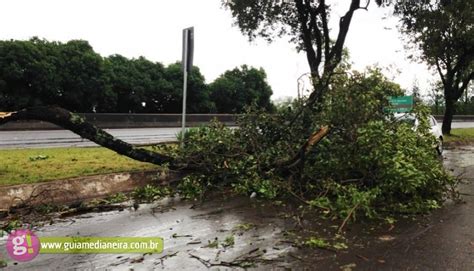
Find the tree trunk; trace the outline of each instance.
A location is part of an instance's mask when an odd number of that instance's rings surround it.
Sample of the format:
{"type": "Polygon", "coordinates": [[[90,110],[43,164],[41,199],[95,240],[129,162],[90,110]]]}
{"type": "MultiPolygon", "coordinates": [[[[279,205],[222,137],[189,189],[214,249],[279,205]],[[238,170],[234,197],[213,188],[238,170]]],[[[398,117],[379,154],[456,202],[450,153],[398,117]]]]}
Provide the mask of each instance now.
{"type": "Polygon", "coordinates": [[[445,112],[442,125],[442,131],[443,135],[450,135],[453,116],[455,112],[455,101],[451,98],[447,96],[445,98],[445,112]]]}
{"type": "Polygon", "coordinates": [[[23,109],[23,110],[0,115],[0,126],[10,121],[23,120],[39,120],[49,122],[55,124],[73,132],[84,138],[88,139],[99,145],[131,158],[142,162],[146,162],[158,165],[168,164],[171,169],[187,166],[183,165],[178,165],[175,160],[171,157],[147,150],[142,148],[138,148],[121,140],[116,138],[99,128],[87,122],[81,117],[62,108],[58,107],[53,107],[42,106],[23,109]]]}

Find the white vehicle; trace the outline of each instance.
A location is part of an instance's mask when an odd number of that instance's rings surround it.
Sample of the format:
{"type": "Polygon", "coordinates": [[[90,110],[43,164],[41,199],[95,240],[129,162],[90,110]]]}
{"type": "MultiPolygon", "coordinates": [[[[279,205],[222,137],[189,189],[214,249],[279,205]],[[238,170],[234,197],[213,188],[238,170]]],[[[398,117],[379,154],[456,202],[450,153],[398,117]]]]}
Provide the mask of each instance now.
{"type": "MultiPolygon", "coordinates": [[[[430,124],[430,131],[433,136],[437,139],[436,151],[438,152],[438,155],[442,155],[443,149],[443,135],[441,130],[436,120],[433,116],[430,115],[428,120],[430,124]]],[[[412,125],[413,125],[414,129],[415,129],[415,131],[419,124],[419,121],[414,114],[408,113],[395,113],[394,117],[398,120],[406,122],[412,125]]]]}

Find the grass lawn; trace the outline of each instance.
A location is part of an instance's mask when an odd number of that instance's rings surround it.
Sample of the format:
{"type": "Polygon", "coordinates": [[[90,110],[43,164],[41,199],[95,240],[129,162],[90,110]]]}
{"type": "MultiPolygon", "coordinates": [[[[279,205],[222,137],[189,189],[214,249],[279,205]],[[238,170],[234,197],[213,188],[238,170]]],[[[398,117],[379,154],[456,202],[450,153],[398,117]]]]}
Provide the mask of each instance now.
{"type": "Polygon", "coordinates": [[[124,156],[119,155],[105,148],[97,147],[89,148],[58,148],[36,149],[22,149],[0,150],[0,185],[9,185],[39,182],[81,176],[117,172],[157,169],[158,167],[152,164],[139,162],[124,156]]]}
{"type": "Polygon", "coordinates": [[[451,131],[451,135],[450,136],[446,136],[444,137],[444,141],[449,144],[449,143],[454,144],[467,144],[474,143],[474,128],[460,128],[456,129],[452,129],[451,131]]]}

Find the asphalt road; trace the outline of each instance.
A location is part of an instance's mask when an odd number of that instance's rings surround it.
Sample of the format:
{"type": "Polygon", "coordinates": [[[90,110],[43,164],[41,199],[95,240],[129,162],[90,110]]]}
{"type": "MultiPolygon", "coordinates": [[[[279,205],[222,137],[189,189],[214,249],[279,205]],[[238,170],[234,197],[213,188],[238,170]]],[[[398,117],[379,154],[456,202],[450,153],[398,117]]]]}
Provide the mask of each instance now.
{"type": "MultiPolygon", "coordinates": [[[[0,149],[29,148],[71,147],[78,147],[97,146],[96,144],[85,139],[80,138],[79,136],[67,130],[37,130],[33,131],[0,131],[0,149]]],[[[114,136],[127,142],[133,144],[150,144],[162,142],[172,141],[176,140],[176,135],[180,130],[180,128],[135,128],[131,129],[104,129],[114,136]]],[[[452,128],[469,128],[474,127],[474,122],[453,122],[452,128]]]]}
{"type": "MultiPolygon", "coordinates": [[[[80,147],[97,146],[96,144],[86,139],[83,139],[77,135],[67,130],[36,130],[34,131],[0,131],[0,149],[27,148],[39,148],[62,147],[80,147]]],[[[104,129],[109,133],[118,138],[132,144],[149,144],[176,140],[176,135],[182,128],[135,128],[133,129],[104,129]]]]}

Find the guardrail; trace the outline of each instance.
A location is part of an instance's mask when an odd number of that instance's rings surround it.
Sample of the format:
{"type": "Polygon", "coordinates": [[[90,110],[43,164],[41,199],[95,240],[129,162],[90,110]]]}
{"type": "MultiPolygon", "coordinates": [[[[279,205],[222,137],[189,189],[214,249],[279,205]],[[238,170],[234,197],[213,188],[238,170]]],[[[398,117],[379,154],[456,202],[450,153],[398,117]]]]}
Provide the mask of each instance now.
{"type": "MultiPolygon", "coordinates": [[[[134,114],[112,113],[79,113],[79,115],[83,117],[88,121],[101,128],[149,128],[172,127],[181,127],[181,114],[134,114]]],[[[215,119],[229,126],[235,125],[236,119],[239,115],[231,114],[186,114],[186,127],[194,127],[209,123],[211,120],[215,119]]],[[[13,121],[0,126],[0,130],[41,130],[62,129],[60,127],[50,123],[42,121],[13,121]]]]}
{"type": "MultiPolygon", "coordinates": [[[[181,114],[136,114],[114,113],[78,113],[88,121],[101,128],[149,128],[172,127],[181,127],[181,114]]],[[[194,127],[209,123],[212,119],[216,119],[225,124],[231,126],[236,124],[237,114],[188,114],[186,118],[187,127],[194,127]]],[[[50,123],[41,121],[15,121],[0,126],[0,130],[41,130],[60,129],[62,128],[50,123]]],[[[455,115],[453,121],[459,122],[468,121],[474,121],[474,115],[455,115]]],[[[433,115],[440,123],[443,119],[443,115],[433,115]]]]}

